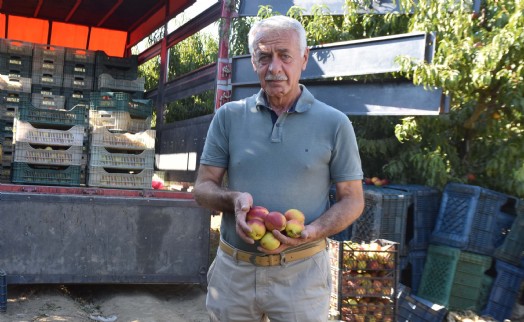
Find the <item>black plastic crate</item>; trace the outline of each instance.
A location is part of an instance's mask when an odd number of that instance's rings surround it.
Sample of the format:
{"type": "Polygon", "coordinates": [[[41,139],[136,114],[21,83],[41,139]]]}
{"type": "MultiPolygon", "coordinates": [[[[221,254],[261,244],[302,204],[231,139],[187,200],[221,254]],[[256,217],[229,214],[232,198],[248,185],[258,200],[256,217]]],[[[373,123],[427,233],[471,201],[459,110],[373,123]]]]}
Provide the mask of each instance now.
{"type": "Polygon", "coordinates": [[[408,209],[406,232],[410,250],[420,249],[424,251],[428,247],[431,234],[435,226],[440,207],[441,195],[440,190],[435,188],[421,185],[388,185],[387,188],[408,192],[412,194],[412,203],[408,209]]]}
{"type": "Polygon", "coordinates": [[[399,252],[402,256],[407,254],[406,225],[408,208],[411,203],[411,193],[387,188],[371,186],[364,186],[365,207],[362,214],[352,225],[351,240],[359,242],[368,242],[375,239],[384,239],[393,241],[399,243],[399,252]]]}
{"type": "Polygon", "coordinates": [[[73,109],[76,105],[82,105],[86,107],[87,108],[89,108],[91,91],[90,90],[86,90],[69,88],[63,88],[63,96],[65,97],[66,103],[66,109],[71,110],[69,109],[73,109]]]}
{"type": "Polygon", "coordinates": [[[5,53],[0,53],[0,74],[16,76],[17,77],[23,77],[30,78],[32,74],[32,57],[5,53]]]}
{"type": "Polygon", "coordinates": [[[445,321],[448,311],[446,307],[436,304],[412,294],[409,288],[403,285],[399,287],[397,295],[398,308],[397,319],[398,322],[440,322],[445,321]]]}
{"type": "MultiPolygon", "coordinates": [[[[95,82],[101,74],[108,74],[115,78],[119,79],[134,80],[138,78],[138,55],[132,55],[124,58],[111,56],[107,55],[104,51],[96,51],[95,68],[95,82]]],[[[98,88],[96,83],[94,88],[98,88]]]]}
{"type": "Polygon", "coordinates": [[[76,62],[66,62],[64,67],[63,80],[63,87],[76,89],[87,90],[91,91],[94,87],[94,64],[90,63],[76,62]]]}
{"type": "Polygon", "coordinates": [[[36,94],[47,95],[62,95],[62,87],[58,86],[47,85],[37,84],[33,84],[31,87],[31,92],[36,94]]]}

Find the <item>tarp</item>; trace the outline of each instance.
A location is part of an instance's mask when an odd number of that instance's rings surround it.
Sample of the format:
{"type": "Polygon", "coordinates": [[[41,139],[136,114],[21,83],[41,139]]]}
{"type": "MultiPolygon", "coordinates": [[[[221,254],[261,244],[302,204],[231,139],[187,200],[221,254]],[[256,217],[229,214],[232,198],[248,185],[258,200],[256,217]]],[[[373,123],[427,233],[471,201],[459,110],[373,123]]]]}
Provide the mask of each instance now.
{"type": "Polygon", "coordinates": [[[53,0],[26,1],[13,0],[2,0],[0,4],[0,37],[39,44],[44,44],[89,50],[104,50],[109,56],[123,57],[129,54],[130,48],[155,31],[195,2],[195,0],[80,0],[73,1],[53,0]]]}

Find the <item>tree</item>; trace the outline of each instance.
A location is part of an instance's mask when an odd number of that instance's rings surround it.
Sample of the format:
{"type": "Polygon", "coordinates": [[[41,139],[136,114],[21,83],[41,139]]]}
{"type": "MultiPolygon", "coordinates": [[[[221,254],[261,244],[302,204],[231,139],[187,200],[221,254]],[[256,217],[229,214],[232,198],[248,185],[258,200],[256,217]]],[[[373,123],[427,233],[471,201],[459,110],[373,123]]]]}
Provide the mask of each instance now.
{"type": "MultiPolygon", "coordinates": [[[[169,49],[168,81],[207,65],[216,62],[218,49],[218,40],[208,33],[202,32],[198,32],[175,45],[169,49]]],[[[167,123],[183,120],[199,116],[213,113],[214,109],[214,95],[208,91],[174,102],[167,103],[164,117],[167,123]]],[[[160,58],[157,56],[141,65],[139,68],[139,76],[145,78],[145,89],[148,90],[156,88],[159,82],[160,66],[160,58]]],[[[149,43],[154,43],[162,37],[162,33],[158,32],[150,36],[149,43]]]]}
{"type": "MultiPolygon", "coordinates": [[[[521,197],[524,197],[524,78],[524,3],[520,1],[500,0],[485,0],[479,13],[472,12],[473,2],[450,0],[425,1],[399,0],[399,6],[403,11],[377,15],[371,10],[364,14],[359,1],[346,1],[346,14],[342,16],[330,15],[327,6],[316,6],[312,8],[312,15],[304,15],[304,10],[294,6],[286,13],[304,23],[307,32],[309,45],[373,37],[417,31],[437,32],[437,39],[435,57],[431,64],[412,61],[405,57],[399,57],[397,61],[402,68],[402,74],[379,75],[381,79],[403,77],[410,79],[416,84],[429,88],[440,87],[451,97],[451,113],[439,116],[385,117],[373,116],[352,116],[362,157],[364,170],[367,176],[382,175],[395,182],[424,184],[441,188],[448,182],[467,182],[521,197]]],[[[239,49],[248,48],[240,39],[246,39],[249,22],[244,21],[241,29],[245,34],[236,36],[232,47],[239,49]]],[[[258,18],[279,14],[267,6],[260,9],[258,18]]],[[[377,77],[352,77],[356,81],[371,81],[377,77]]]]}

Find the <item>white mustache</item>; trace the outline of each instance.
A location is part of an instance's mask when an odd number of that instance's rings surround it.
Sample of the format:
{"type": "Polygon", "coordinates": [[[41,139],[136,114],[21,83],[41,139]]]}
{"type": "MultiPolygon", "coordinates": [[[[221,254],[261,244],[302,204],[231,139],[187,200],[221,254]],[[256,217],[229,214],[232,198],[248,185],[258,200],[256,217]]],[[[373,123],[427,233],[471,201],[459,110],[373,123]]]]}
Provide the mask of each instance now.
{"type": "Polygon", "coordinates": [[[265,80],[268,81],[286,81],[289,79],[284,75],[276,75],[268,74],[270,75],[266,75],[265,80]]]}

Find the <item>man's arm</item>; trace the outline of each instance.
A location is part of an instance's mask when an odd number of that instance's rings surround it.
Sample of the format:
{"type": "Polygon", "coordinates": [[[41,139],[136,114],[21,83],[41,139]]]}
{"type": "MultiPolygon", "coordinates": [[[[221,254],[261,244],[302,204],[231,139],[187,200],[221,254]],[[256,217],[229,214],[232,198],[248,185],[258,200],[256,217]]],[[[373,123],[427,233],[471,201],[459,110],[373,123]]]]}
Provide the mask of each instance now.
{"type": "Polygon", "coordinates": [[[282,242],[282,245],[274,251],[265,251],[260,247],[257,249],[271,254],[280,252],[289,247],[296,246],[304,243],[313,241],[328,237],[341,231],[351,224],[361,215],[364,208],[364,201],[362,181],[360,180],[347,181],[336,183],[337,198],[337,202],[328,210],[318,218],[306,226],[302,233],[300,238],[291,238],[274,231],[275,236],[282,242]]]}
{"type": "Polygon", "coordinates": [[[229,213],[234,213],[236,218],[236,230],[240,237],[247,242],[253,244],[254,240],[247,236],[244,232],[252,230],[246,225],[246,215],[253,203],[253,198],[249,193],[233,191],[230,191],[222,187],[222,181],[226,172],[225,168],[204,165],[200,165],[194,188],[194,197],[197,203],[203,207],[229,213]]]}
{"type": "Polygon", "coordinates": [[[315,229],[315,233],[319,235],[320,238],[331,236],[341,231],[354,222],[362,214],[364,207],[364,198],[362,180],[353,180],[336,183],[336,198],[337,202],[325,213],[311,224],[315,229]]]}

